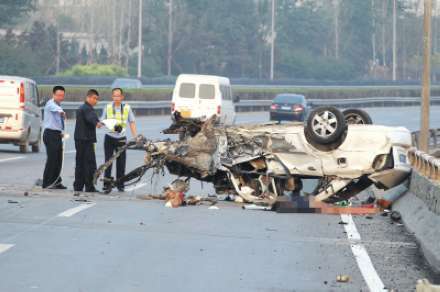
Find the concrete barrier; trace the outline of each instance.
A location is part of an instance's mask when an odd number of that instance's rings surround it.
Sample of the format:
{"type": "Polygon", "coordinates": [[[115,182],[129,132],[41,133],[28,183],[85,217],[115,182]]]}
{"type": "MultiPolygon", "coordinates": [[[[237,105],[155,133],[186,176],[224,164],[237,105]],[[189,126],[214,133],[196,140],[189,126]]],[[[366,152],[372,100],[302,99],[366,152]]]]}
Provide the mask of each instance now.
{"type": "Polygon", "coordinates": [[[408,191],[405,195],[398,199],[393,205],[393,210],[397,210],[401,213],[404,223],[408,230],[414,234],[419,243],[425,257],[428,262],[436,272],[440,272],[440,185],[419,173],[417,170],[413,170],[408,191]]]}

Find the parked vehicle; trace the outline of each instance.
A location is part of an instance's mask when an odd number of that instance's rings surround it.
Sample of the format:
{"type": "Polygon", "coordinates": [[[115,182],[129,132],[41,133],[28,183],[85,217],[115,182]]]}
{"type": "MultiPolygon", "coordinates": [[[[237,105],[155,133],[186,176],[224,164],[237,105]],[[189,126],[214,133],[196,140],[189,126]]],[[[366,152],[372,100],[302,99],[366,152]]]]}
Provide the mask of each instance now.
{"type": "Polygon", "coordinates": [[[11,76],[0,76],[0,143],[12,143],[19,146],[20,152],[24,153],[28,150],[30,144],[33,152],[39,152],[41,136],[41,118],[40,101],[36,82],[27,78],[11,76]]]}
{"type": "MultiPolygon", "coordinates": [[[[404,127],[389,127],[364,123],[346,123],[350,115],[345,116],[335,107],[320,107],[311,112],[306,123],[266,124],[225,127],[215,125],[213,117],[204,122],[175,124],[171,128],[178,130],[179,124],[183,131],[192,132],[182,141],[145,141],[135,146],[147,152],[143,164],[115,184],[128,183],[143,176],[148,168],[152,168],[158,171],[166,165],[169,172],[180,177],[192,177],[199,180],[213,183],[217,193],[235,193],[248,202],[271,204],[275,203],[277,197],[285,194],[298,195],[301,191],[304,179],[318,179],[319,183],[312,193],[318,201],[334,202],[350,198],[373,184],[382,189],[389,189],[401,183],[409,176],[411,169],[407,156],[408,149],[412,146],[411,133],[404,127]]],[[[99,168],[97,176],[105,170],[106,164],[99,168]]]]}
{"type": "Polygon", "coordinates": [[[178,113],[183,119],[195,119],[206,120],[215,114],[218,118],[217,123],[226,125],[230,125],[234,123],[235,119],[235,107],[234,102],[238,102],[237,98],[234,99],[229,79],[225,77],[205,75],[182,74],[177,78],[173,93],[171,109],[173,116],[178,113]]]}
{"type": "Polygon", "coordinates": [[[306,99],[303,95],[293,94],[289,94],[278,94],[273,100],[270,109],[270,120],[279,122],[284,120],[287,121],[303,121],[306,119],[309,109],[306,99]]]}
{"type": "Polygon", "coordinates": [[[141,81],[137,79],[123,78],[118,78],[114,80],[111,86],[111,88],[133,89],[138,89],[143,87],[141,86],[143,86],[141,81]]]}

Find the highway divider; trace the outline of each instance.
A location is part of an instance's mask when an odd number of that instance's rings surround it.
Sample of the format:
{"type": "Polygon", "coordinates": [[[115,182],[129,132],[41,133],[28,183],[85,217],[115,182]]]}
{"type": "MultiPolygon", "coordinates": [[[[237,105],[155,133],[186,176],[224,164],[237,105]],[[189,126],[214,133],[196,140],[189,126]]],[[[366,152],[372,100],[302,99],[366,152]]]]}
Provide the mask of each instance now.
{"type": "Polygon", "coordinates": [[[401,196],[392,206],[393,210],[400,211],[403,221],[406,227],[416,238],[426,259],[436,272],[440,272],[440,175],[439,171],[440,167],[440,160],[428,154],[414,148],[409,151],[408,156],[413,169],[410,180],[409,188],[405,195],[401,196]]]}
{"type": "MultiPolygon", "coordinates": [[[[380,107],[392,107],[415,106],[420,105],[420,97],[368,97],[366,98],[355,98],[333,99],[309,99],[308,102],[312,108],[320,106],[335,106],[339,108],[380,107]]],[[[126,101],[130,104],[136,115],[140,116],[151,115],[169,115],[171,110],[171,101],[126,101]]],[[[269,111],[272,100],[242,100],[235,105],[236,112],[262,112],[269,111]]],[[[62,106],[65,110],[69,118],[74,118],[76,109],[81,105],[81,102],[63,102],[62,106]]],[[[440,105],[440,97],[431,97],[431,105],[440,105]]],[[[107,101],[103,101],[96,106],[97,111],[102,111],[102,110],[107,101]]]]}

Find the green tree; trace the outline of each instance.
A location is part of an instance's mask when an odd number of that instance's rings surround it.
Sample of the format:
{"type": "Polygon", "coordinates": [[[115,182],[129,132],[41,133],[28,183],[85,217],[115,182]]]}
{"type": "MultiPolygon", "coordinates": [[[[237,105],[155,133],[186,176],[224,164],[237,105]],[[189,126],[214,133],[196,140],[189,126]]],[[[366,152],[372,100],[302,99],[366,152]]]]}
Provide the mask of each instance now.
{"type": "Polygon", "coordinates": [[[22,16],[34,8],[35,0],[2,0],[0,3],[0,27],[12,24],[16,21],[22,16]]]}

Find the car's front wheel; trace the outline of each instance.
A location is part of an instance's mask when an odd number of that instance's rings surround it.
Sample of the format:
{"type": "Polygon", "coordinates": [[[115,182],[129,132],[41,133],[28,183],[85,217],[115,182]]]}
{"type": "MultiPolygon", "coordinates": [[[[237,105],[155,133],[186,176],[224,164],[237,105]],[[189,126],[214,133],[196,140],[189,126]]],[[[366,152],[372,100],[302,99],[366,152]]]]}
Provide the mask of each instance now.
{"type": "Polygon", "coordinates": [[[308,117],[306,126],[305,126],[304,130],[307,141],[313,146],[321,150],[331,150],[340,145],[344,139],[347,127],[343,114],[339,110],[334,107],[320,107],[313,110],[308,117]]]}

